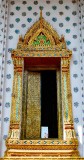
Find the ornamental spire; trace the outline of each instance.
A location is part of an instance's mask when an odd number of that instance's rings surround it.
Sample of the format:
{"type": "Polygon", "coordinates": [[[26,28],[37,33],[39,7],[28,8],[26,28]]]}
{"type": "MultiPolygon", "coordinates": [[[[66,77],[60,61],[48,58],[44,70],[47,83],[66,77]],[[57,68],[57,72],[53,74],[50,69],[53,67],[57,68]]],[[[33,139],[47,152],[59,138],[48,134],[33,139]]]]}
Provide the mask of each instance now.
{"type": "Polygon", "coordinates": [[[40,28],[42,28],[42,22],[43,24],[42,19],[43,19],[42,14],[42,9],[40,9],[40,28]]]}
{"type": "Polygon", "coordinates": [[[40,19],[42,19],[42,9],[40,9],[40,19]]]}

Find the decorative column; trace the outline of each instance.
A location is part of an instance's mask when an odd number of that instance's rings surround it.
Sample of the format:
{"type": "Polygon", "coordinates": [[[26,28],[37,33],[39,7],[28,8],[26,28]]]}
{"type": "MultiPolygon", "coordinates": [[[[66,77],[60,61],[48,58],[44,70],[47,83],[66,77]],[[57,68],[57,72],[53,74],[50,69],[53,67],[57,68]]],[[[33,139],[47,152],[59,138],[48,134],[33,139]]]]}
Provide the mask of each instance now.
{"type": "Polygon", "coordinates": [[[21,120],[21,116],[22,104],[22,79],[23,69],[24,59],[22,58],[13,58],[14,68],[14,72],[13,85],[12,100],[12,106],[11,111],[12,115],[11,113],[10,126],[10,130],[9,134],[10,138],[17,139],[21,138],[20,137],[21,120]]]}
{"type": "Polygon", "coordinates": [[[63,126],[62,113],[62,102],[60,97],[62,96],[61,91],[61,71],[59,70],[56,71],[57,85],[57,107],[58,115],[57,113],[58,119],[58,139],[63,139],[63,126]]]}
{"type": "Polygon", "coordinates": [[[62,74],[61,72],[62,76],[61,75],[62,79],[61,78],[62,85],[62,100],[63,116],[63,123],[64,129],[63,127],[64,133],[64,138],[65,140],[68,139],[76,138],[74,128],[73,122],[72,109],[72,97],[71,93],[70,78],[70,61],[71,55],[69,58],[63,57],[65,58],[61,58],[61,68],[62,74]]]}
{"type": "Polygon", "coordinates": [[[24,139],[22,140],[26,139],[26,129],[27,123],[26,125],[27,115],[27,103],[28,99],[27,101],[28,97],[27,98],[28,94],[28,71],[26,70],[24,70],[23,77],[23,93],[22,98],[23,96],[22,101],[22,115],[21,128],[21,135],[20,139],[24,139]]]}

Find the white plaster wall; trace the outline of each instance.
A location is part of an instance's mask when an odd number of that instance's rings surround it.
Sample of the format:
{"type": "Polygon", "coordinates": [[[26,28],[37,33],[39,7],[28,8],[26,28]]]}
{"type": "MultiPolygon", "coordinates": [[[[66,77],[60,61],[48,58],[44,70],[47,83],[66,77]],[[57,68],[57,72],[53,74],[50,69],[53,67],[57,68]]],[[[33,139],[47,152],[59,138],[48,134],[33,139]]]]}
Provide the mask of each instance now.
{"type": "MultiPolygon", "coordinates": [[[[1,118],[0,122],[1,126],[1,156],[3,156],[5,148],[5,140],[8,134],[10,117],[11,103],[12,84],[13,76],[13,67],[10,50],[16,48],[19,36],[20,35],[24,36],[28,29],[39,19],[40,13],[39,6],[43,7],[43,16],[45,20],[49,22],[58,33],[60,36],[63,34],[67,43],[67,49],[68,47],[71,51],[72,49],[73,54],[71,62],[71,85],[72,97],[73,114],[74,124],[76,132],[77,137],[79,141],[79,147],[80,155],[83,156],[83,127],[83,99],[84,97],[82,97],[83,93],[82,87],[83,87],[82,79],[83,69],[80,68],[83,67],[83,63],[80,62],[84,58],[80,56],[81,52],[84,54],[83,52],[84,48],[83,47],[81,51],[81,45],[83,46],[84,42],[83,37],[80,37],[81,31],[83,36],[84,29],[83,31],[84,19],[82,17],[84,14],[84,8],[83,10],[84,4],[83,6],[84,2],[83,0],[76,2],[78,1],[72,0],[49,0],[45,1],[43,0],[35,2],[34,0],[12,0],[8,1],[8,4],[5,0],[1,3],[3,4],[7,5],[9,6],[4,9],[4,11],[3,15],[7,9],[7,23],[4,18],[0,17],[3,19],[3,26],[1,26],[1,29],[5,27],[4,24],[6,23],[7,25],[4,33],[2,33],[2,43],[6,44],[5,45],[5,49],[6,48],[4,52],[6,61],[2,64],[2,61],[3,57],[1,56],[0,65],[1,69],[0,75],[1,73],[1,76],[3,71],[4,73],[1,79],[1,86],[2,90],[1,93],[2,97],[1,102],[1,118]],[[4,36],[5,32],[6,33],[7,43],[4,43],[4,36]],[[56,6],[56,10],[52,10],[52,6],[56,6]],[[28,11],[28,9],[31,5],[32,9],[28,11]],[[82,10],[82,13],[78,12],[82,10]],[[46,12],[48,12],[48,15],[46,15],[46,12]],[[82,45],[80,41],[80,39],[82,41],[82,45]],[[35,16],[34,11],[37,15],[35,16]],[[22,13],[24,13],[25,11],[26,15],[22,13]],[[82,25],[79,23],[82,22],[82,25]],[[54,21],[52,20],[54,17],[54,21]],[[26,27],[21,27],[24,26],[26,27]],[[80,18],[81,15],[81,19],[80,18]]],[[[0,52],[2,56],[3,48],[4,48],[1,43],[2,48],[0,52]]]]}

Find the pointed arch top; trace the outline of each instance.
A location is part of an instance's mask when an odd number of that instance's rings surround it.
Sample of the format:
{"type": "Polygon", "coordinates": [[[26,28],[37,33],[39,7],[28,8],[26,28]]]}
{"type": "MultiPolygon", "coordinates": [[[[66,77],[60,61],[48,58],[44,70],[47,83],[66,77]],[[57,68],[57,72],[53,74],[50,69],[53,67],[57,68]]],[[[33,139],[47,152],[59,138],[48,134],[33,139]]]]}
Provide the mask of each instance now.
{"type": "Polygon", "coordinates": [[[62,57],[62,56],[64,57],[71,56],[72,52],[67,49],[66,47],[66,43],[63,36],[59,37],[58,33],[53,29],[51,25],[47,22],[46,21],[42,16],[42,10],[40,13],[40,17],[38,21],[34,23],[32,27],[28,30],[24,37],[24,39],[21,35],[19,38],[19,41],[17,45],[17,49],[12,51],[12,56],[25,57],[33,57],[37,56],[36,57],[40,56],[41,57],[48,56],[53,57],[51,56],[56,57],[62,57]]]}
{"type": "MultiPolygon", "coordinates": [[[[52,27],[49,23],[45,21],[45,20],[42,16],[42,11],[41,11],[39,20],[35,23],[34,24],[27,32],[24,37],[24,42],[30,46],[31,45],[33,45],[33,42],[37,40],[36,38],[41,38],[41,36],[49,42],[48,45],[55,45],[59,43],[60,42],[60,38],[58,34],[52,27]]],[[[41,44],[43,43],[39,44],[39,45],[43,45],[41,44]]]]}

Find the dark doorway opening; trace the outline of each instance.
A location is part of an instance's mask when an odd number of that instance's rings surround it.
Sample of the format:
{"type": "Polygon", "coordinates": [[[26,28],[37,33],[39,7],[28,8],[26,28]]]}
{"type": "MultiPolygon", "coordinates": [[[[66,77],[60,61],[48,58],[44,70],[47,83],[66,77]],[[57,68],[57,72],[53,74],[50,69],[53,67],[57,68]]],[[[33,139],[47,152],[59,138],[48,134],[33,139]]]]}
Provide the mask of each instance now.
{"type": "Polygon", "coordinates": [[[49,138],[58,138],[58,129],[57,114],[57,89],[56,74],[56,70],[43,70],[45,71],[41,71],[41,126],[48,126],[49,138]]]}

